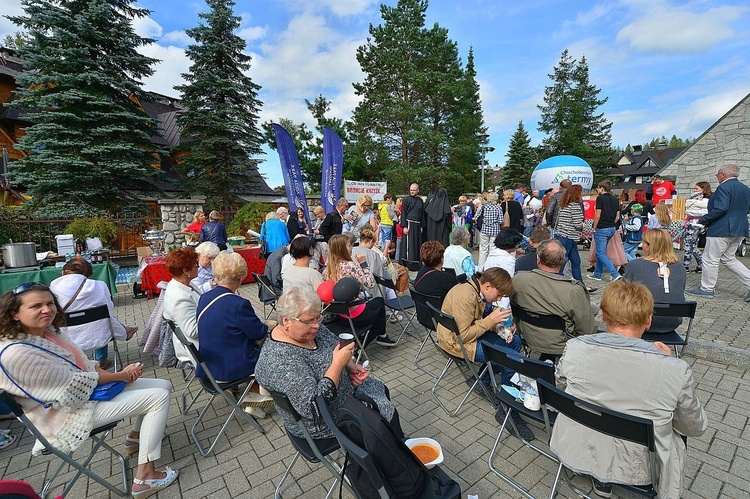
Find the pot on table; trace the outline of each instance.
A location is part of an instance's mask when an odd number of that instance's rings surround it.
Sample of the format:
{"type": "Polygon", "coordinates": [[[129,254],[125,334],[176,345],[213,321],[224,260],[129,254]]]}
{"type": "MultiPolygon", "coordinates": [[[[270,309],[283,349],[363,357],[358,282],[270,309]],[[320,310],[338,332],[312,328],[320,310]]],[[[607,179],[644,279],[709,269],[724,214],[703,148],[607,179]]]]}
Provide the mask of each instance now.
{"type": "Polygon", "coordinates": [[[3,246],[2,248],[4,264],[6,268],[15,268],[35,266],[37,265],[36,254],[36,245],[32,242],[25,242],[21,243],[10,243],[3,246]]]}

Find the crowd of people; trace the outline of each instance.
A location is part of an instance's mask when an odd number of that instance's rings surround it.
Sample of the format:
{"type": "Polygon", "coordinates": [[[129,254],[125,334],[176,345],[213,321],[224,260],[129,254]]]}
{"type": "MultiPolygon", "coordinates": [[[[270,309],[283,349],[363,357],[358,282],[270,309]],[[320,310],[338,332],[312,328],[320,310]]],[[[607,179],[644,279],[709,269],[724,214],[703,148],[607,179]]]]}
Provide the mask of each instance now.
{"type": "MultiPolygon", "coordinates": [[[[747,235],[750,189],[738,180],[739,168],[729,164],[718,170],[719,187],[713,192],[709,182],[697,182],[687,203],[682,234],[686,250],[682,262],[674,250],[670,208],[676,192],[670,181],[655,177],[650,202],[639,189],[615,198],[610,181],[598,183],[593,229],[594,268],[588,278],[601,282],[605,269],[613,282],[605,288],[600,305],[591,301],[593,289],[584,282],[578,249],[585,223],[582,186],[564,179],[557,188],[540,194],[521,185],[503,192],[461,197],[452,205],[444,188],[423,199],[415,182],[403,199],[387,195],[378,206],[365,194],[352,207],[343,197],[329,214],[315,206],[310,227],[302,207],[291,214],[284,206],[267,214],[259,232],[267,256],[265,273],[277,298],[275,322],[260,318],[249,301],[237,293],[248,267],[241,257],[226,250],[226,233],[215,212],[198,214],[183,232],[200,245],[175,249],[167,255],[166,266],[172,277],[163,293],[163,319],[173,322],[198,349],[217,381],[232,382],[255,374],[258,384],[244,402],[251,416],[265,418],[271,390],[285,393],[314,439],[331,437],[313,402],[321,394],[335,415],[350,397],[366,400],[403,437],[398,413],[385,386],[355,360],[356,343],[342,344],[330,329],[339,320],[370,331],[360,345],[397,346],[387,333],[387,324],[404,318],[385,304],[407,289],[378,286],[378,278],[400,281],[406,271],[398,262],[420,264],[412,283],[415,291],[439,298],[441,311],[455,318],[457,332],[437,325],[437,343],[448,355],[463,356],[455,334],[460,335],[470,361],[487,362],[482,341],[554,363],[559,386],[588,402],[654,420],[658,443],[659,494],[677,498],[682,490],[686,438],[705,432],[707,419],[697,397],[689,366],[661,342],[645,342],[642,334],[673,332],[681,318],[653,317],[654,303],[682,303],[686,293],[712,299],[720,261],[750,289],[750,271],[733,257],[740,240],[747,235]],[[548,329],[511,316],[511,303],[530,314],[560,317],[563,329],[548,329]],[[325,313],[338,285],[355,286],[344,302],[351,305],[348,315],[325,313]],[[686,292],[687,273],[694,257],[702,286],[686,292]],[[621,270],[612,260],[612,244],[622,250],[621,270]],[[701,254],[699,240],[705,230],[705,251],[701,254]]],[[[90,265],[78,258],[65,265],[62,277],[48,286],[28,282],[0,296],[1,388],[12,394],[49,441],[67,452],[77,449],[95,426],[132,416],[135,425],[124,441],[125,448],[139,456],[131,492],[136,497],[149,495],[175,482],[177,470],[157,471],[172,388],[168,381],[143,378],[141,363],[127,365],[117,372],[107,371],[109,340],[129,340],[137,330],[117,321],[109,294],[91,275],[90,265]],[[105,316],[85,326],[65,326],[64,312],[104,306],[105,316]],[[126,381],[126,389],[110,401],[88,400],[96,386],[111,381],[126,381]],[[36,398],[53,403],[49,410],[36,398]],[[95,362],[85,355],[93,349],[95,362]]],[[[591,474],[596,494],[607,496],[613,483],[651,481],[642,451],[559,417],[552,436],[551,448],[568,464],[591,474]],[[578,445],[584,437],[591,445],[578,445]]],[[[525,440],[535,436],[518,413],[512,412],[514,426],[525,440]]],[[[178,362],[192,363],[189,351],[174,337],[174,353],[178,362]]],[[[288,432],[302,437],[292,415],[281,409],[288,432]]],[[[492,365],[504,385],[512,384],[513,371],[492,365]]],[[[198,365],[195,376],[207,376],[198,365]]],[[[490,387],[490,376],[478,380],[490,387]]]]}

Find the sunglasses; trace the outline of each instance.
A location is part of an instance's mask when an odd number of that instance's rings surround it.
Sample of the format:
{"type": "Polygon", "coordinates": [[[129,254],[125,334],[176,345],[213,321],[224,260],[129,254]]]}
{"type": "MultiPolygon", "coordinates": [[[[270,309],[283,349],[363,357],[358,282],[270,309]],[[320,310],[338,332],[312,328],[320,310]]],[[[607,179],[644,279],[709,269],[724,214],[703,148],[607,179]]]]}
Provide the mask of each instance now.
{"type": "Polygon", "coordinates": [[[48,286],[44,283],[36,281],[38,282],[29,282],[23,283],[17,286],[11,290],[12,295],[16,296],[25,292],[31,290],[36,287],[43,287],[48,290],[48,286]]]}

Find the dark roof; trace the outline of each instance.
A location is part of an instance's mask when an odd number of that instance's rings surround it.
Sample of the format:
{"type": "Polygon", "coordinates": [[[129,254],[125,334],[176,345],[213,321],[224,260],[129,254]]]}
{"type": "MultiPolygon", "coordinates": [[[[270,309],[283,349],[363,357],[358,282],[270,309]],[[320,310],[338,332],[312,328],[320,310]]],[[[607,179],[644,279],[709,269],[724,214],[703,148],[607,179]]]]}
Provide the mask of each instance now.
{"type": "Polygon", "coordinates": [[[628,159],[631,163],[622,165],[617,165],[617,168],[624,174],[653,175],[668,165],[680,154],[687,148],[685,147],[674,148],[656,149],[643,151],[639,154],[629,153],[622,153],[620,159],[624,157],[628,159]]]}

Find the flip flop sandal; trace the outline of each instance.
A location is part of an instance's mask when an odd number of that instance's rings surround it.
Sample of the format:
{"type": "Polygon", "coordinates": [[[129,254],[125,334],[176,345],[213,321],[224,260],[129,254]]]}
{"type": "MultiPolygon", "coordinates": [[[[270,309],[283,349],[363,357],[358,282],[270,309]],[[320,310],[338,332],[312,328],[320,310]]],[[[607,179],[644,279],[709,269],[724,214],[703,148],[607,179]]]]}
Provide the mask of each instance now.
{"type": "Polygon", "coordinates": [[[14,443],[16,439],[16,436],[9,433],[0,433],[0,450],[4,449],[8,447],[14,443]]]}

